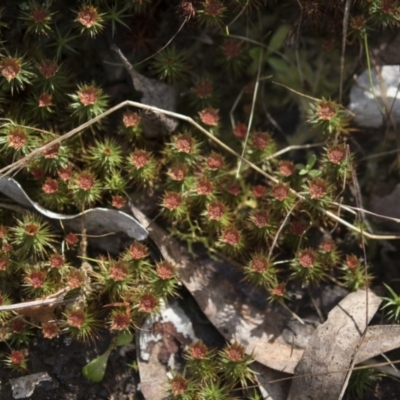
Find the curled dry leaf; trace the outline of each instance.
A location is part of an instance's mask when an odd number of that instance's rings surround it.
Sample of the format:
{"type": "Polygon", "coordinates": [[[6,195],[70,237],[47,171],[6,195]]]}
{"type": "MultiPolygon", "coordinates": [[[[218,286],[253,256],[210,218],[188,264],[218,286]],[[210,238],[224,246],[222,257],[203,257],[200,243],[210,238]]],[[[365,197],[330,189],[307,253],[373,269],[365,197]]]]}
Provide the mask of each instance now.
{"type": "Polygon", "coordinates": [[[86,210],[79,214],[71,215],[56,213],[46,209],[30,199],[18,182],[11,178],[4,176],[0,178],[0,192],[13,200],[20,205],[28,209],[32,209],[38,212],[45,217],[54,220],[62,221],[62,225],[70,231],[79,232],[84,228],[87,234],[99,236],[95,238],[91,238],[97,248],[110,253],[117,253],[121,250],[123,238],[119,235],[122,233],[131,239],[142,240],[146,239],[148,234],[146,230],[131,216],[121,211],[103,208],[94,208],[86,210]]]}

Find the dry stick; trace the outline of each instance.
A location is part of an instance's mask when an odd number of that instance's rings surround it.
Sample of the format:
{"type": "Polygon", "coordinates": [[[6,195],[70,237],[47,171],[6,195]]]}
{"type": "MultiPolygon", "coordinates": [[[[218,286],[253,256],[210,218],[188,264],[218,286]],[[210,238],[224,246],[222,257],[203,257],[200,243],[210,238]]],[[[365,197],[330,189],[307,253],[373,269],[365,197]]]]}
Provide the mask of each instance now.
{"type": "Polygon", "coordinates": [[[276,152],[269,156],[264,158],[263,161],[266,161],[274,158],[278,156],[293,150],[298,150],[311,148],[316,147],[320,147],[326,144],[326,142],[318,142],[320,143],[312,144],[296,145],[292,145],[288,146],[283,149],[276,152]]]}
{"type": "Polygon", "coordinates": [[[351,0],[346,0],[343,19],[342,43],[342,48],[340,64],[340,73],[339,94],[339,103],[341,103],[342,99],[343,86],[344,64],[346,45],[347,37],[348,25],[350,9],[351,0]]]}
{"type": "MultiPolygon", "coordinates": [[[[293,375],[293,376],[271,380],[266,383],[270,384],[277,383],[290,380],[309,377],[322,376],[328,375],[336,373],[341,373],[349,371],[349,369],[341,369],[339,370],[329,371],[309,374],[293,375]]],[[[379,367],[393,364],[397,364],[400,363],[400,359],[394,361],[378,363],[373,365],[366,365],[355,367],[354,366],[353,371],[360,370],[369,369],[372,367],[379,367]]]]}
{"type": "Polygon", "coordinates": [[[0,177],[11,173],[16,170],[25,165],[36,156],[40,155],[43,151],[71,137],[100,120],[117,110],[127,105],[135,105],[141,103],[129,104],[134,102],[126,101],[117,105],[106,111],[100,115],[91,119],[85,123],[78,127],[61,136],[42,146],[34,150],[29,154],[16,162],[13,163],[4,168],[0,169],[0,177]]]}
{"type": "Polygon", "coordinates": [[[272,116],[269,112],[266,105],[265,94],[265,83],[263,83],[261,93],[261,101],[264,112],[267,118],[272,125],[284,136],[285,136],[285,133],[278,123],[272,116]]]}
{"type": "Polygon", "coordinates": [[[283,87],[288,90],[305,98],[307,98],[315,102],[319,102],[320,100],[320,99],[310,96],[295,90],[285,85],[275,81],[273,81],[271,82],[279,86],[283,87]]]}
{"type": "Polygon", "coordinates": [[[229,37],[231,37],[239,39],[256,45],[278,55],[283,59],[288,62],[291,66],[295,66],[291,60],[284,54],[275,49],[255,40],[251,39],[247,37],[233,34],[230,34],[229,37]]]}
{"type": "Polygon", "coordinates": [[[381,152],[368,156],[366,156],[358,160],[358,162],[362,162],[363,161],[372,159],[377,158],[388,155],[393,154],[395,154],[400,152],[400,149],[393,149],[395,150],[384,151],[386,152],[381,152]]]}
{"type": "MultiPolygon", "coordinates": [[[[279,180],[266,172],[250,161],[240,155],[197,123],[190,117],[170,111],[132,101],[127,100],[111,108],[100,115],[95,117],[78,127],[72,130],[35,150],[23,158],[1,169],[0,170],[0,177],[7,175],[24,166],[36,156],[40,155],[43,151],[71,137],[105,117],[118,110],[126,106],[130,106],[152,111],[156,113],[162,113],[168,116],[176,118],[189,123],[225,150],[242,161],[255,171],[266,177],[270,181],[277,184],[279,180]]],[[[337,221],[351,230],[360,233],[360,229],[331,212],[319,207],[317,209],[330,218],[337,221]]],[[[388,240],[399,239],[400,236],[390,235],[374,235],[364,231],[365,237],[373,239],[388,240]]],[[[290,188],[290,192],[295,195],[298,199],[305,201],[307,200],[304,196],[298,193],[294,190],[290,188]]]]}
{"type": "Polygon", "coordinates": [[[375,213],[371,211],[366,210],[366,209],[348,205],[343,205],[339,203],[332,201],[326,201],[327,204],[330,204],[339,206],[344,210],[349,212],[353,214],[356,214],[355,210],[356,211],[357,211],[384,219],[385,219],[398,223],[400,223],[400,218],[391,217],[384,215],[375,213]]]}
{"type": "Polygon", "coordinates": [[[5,311],[13,311],[28,308],[47,305],[63,304],[70,301],[74,301],[74,299],[63,300],[65,296],[71,289],[68,287],[62,289],[58,292],[50,296],[53,296],[45,299],[31,301],[8,305],[4,305],[0,306],[0,312],[5,311]]]}
{"type": "MultiPolygon", "coordinates": [[[[330,230],[330,234],[332,234],[336,229],[339,223],[336,221],[332,229],[330,230]]],[[[339,203],[337,212],[338,214],[339,216],[340,214],[340,212],[342,204],[340,203],[339,203]]]]}
{"type": "MultiPolygon", "coordinates": [[[[396,93],[394,97],[391,106],[387,109],[389,109],[388,113],[390,117],[391,122],[396,132],[397,129],[396,123],[395,121],[392,112],[395,104],[397,100],[397,97],[400,91],[400,82],[397,87],[396,93]]],[[[386,102],[387,100],[387,95],[386,97],[386,102]]],[[[383,82],[383,78],[381,81],[383,82]]],[[[383,97],[382,98],[383,100],[383,97]]]]}
{"type": "MultiPolygon", "coordinates": [[[[356,355],[360,348],[363,341],[364,341],[367,331],[369,322],[368,313],[369,306],[368,291],[369,291],[368,284],[368,269],[366,249],[364,237],[363,232],[363,225],[361,222],[360,227],[361,241],[363,251],[364,263],[364,271],[365,287],[366,297],[365,328],[361,336],[353,353],[350,368],[346,375],[342,385],[338,400],[342,400],[348,384],[350,377],[355,365],[356,361],[356,355]]],[[[361,197],[360,190],[355,172],[355,169],[353,165],[351,165],[351,170],[352,180],[354,188],[354,194],[356,201],[357,206],[361,209],[361,197]]],[[[363,223],[365,219],[365,216],[361,210],[358,215],[359,220],[363,223]]]]}
{"type": "Polygon", "coordinates": [[[316,311],[320,320],[321,325],[322,324],[325,322],[325,319],[320,308],[317,303],[312,294],[310,288],[310,286],[308,286],[307,289],[309,296],[316,311]]]}
{"type": "MultiPolygon", "coordinates": [[[[244,12],[248,6],[249,4],[249,0],[248,0],[246,4],[242,7],[241,11],[233,18],[233,20],[226,25],[226,31],[229,31],[229,26],[230,26],[236,22],[244,12]]],[[[229,34],[228,36],[230,36],[229,34]]]]}
{"type": "MultiPolygon", "coordinates": [[[[244,158],[245,153],[251,128],[253,120],[256,101],[258,92],[260,76],[261,68],[261,64],[263,56],[262,50],[260,53],[258,67],[256,82],[253,94],[252,106],[247,128],[247,131],[242,151],[241,158],[244,158]]],[[[240,173],[240,170],[242,165],[242,161],[240,158],[238,165],[236,174],[236,178],[238,178],[240,173]]]]}
{"type": "Polygon", "coordinates": [[[229,114],[232,127],[232,129],[234,129],[236,124],[235,123],[234,117],[233,114],[236,109],[238,104],[242,97],[244,93],[244,89],[243,87],[236,99],[231,109],[229,114]]]}
{"type": "Polygon", "coordinates": [[[387,89],[385,85],[385,82],[382,76],[382,69],[379,81],[382,101],[388,111],[388,115],[385,118],[386,131],[384,136],[386,139],[389,129],[390,125],[386,122],[390,121],[395,132],[396,140],[399,148],[400,143],[399,142],[399,134],[396,122],[393,116],[393,108],[397,100],[397,95],[398,97],[400,86],[400,82],[397,88],[396,93],[394,97],[391,105],[389,107],[389,104],[387,96],[387,89]]]}
{"type": "Polygon", "coordinates": [[[302,22],[303,14],[303,7],[300,1],[301,0],[297,0],[300,10],[300,15],[297,28],[295,46],[295,53],[299,78],[300,82],[304,82],[303,73],[302,74],[301,64],[299,58],[299,53],[298,51],[300,34],[302,22]]]}
{"type": "MultiPolygon", "coordinates": [[[[370,225],[365,216],[365,211],[363,207],[363,204],[361,194],[361,190],[359,185],[358,180],[353,169],[351,170],[352,174],[353,190],[353,194],[356,200],[357,208],[357,217],[359,218],[360,222],[364,223],[368,229],[368,230],[372,231],[372,229],[370,225]]],[[[361,229],[361,234],[363,234],[363,229],[361,229]]]]}
{"type": "Polygon", "coordinates": [[[4,124],[4,126],[9,125],[13,125],[29,130],[31,130],[43,133],[48,134],[55,137],[59,136],[56,133],[49,131],[33,127],[17,124],[16,125],[13,121],[9,120],[11,122],[7,124],[4,124]]]}
{"type": "MultiPolygon", "coordinates": [[[[354,368],[353,367],[353,371],[359,371],[365,369],[374,368],[381,371],[386,374],[390,376],[390,372],[383,367],[391,366],[393,369],[395,363],[400,363],[400,360],[383,362],[381,363],[375,363],[371,360],[367,360],[362,363],[364,364],[354,368]]],[[[286,377],[286,378],[275,379],[267,382],[267,384],[270,384],[282,382],[294,379],[302,378],[306,378],[312,376],[321,376],[325,375],[336,374],[348,371],[347,368],[346,370],[342,370],[323,372],[312,374],[295,375],[286,377]]],[[[250,386],[246,386],[247,389],[256,388],[260,387],[262,385],[252,385],[250,386]]],[[[400,378],[398,374],[391,375],[396,378],[400,378]]],[[[233,391],[242,390],[241,387],[237,389],[233,389],[233,391]]]]}
{"type": "Polygon", "coordinates": [[[377,367],[376,366],[376,359],[369,359],[364,361],[362,365],[370,365],[374,368],[386,374],[386,375],[390,375],[391,377],[399,379],[400,377],[400,372],[386,355],[387,354],[381,354],[382,357],[387,360],[390,364],[389,366],[377,367]]]}
{"type": "Polygon", "coordinates": [[[134,67],[135,67],[153,58],[154,57],[167,47],[169,46],[169,45],[175,38],[183,28],[186,23],[187,23],[188,19],[186,17],[182,24],[178,30],[167,43],[156,52],[143,60],[131,66],[134,67]]]}
{"type": "MultiPolygon", "coordinates": [[[[345,172],[343,179],[343,183],[341,192],[338,194],[336,198],[337,198],[345,191],[347,178],[347,174],[345,172]]],[[[351,160],[350,155],[350,150],[348,144],[346,147],[346,162],[350,162],[348,161],[351,160]]],[[[341,209],[342,205],[342,202],[343,198],[340,198],[339,200],[339,204],[337,212],[339,216],[340,214],[341,209]]],[[[337,221],[330,232],[331,234],[336,230],[338,223],[337,221]]]]}
{"type": "Polygon", "coordinates": [[[373,82],[371,70],[371,66],[369,54],[368,39],[368,38],[367,34],[364,34],[364,44],[366,56],[368,75],[369,76],[370,88],[374,99],[378,109],[382,115],[386,115],[385,109],[380,107],[380,105],[377,99],[377,98],[374,87],[373,82]]]}
{"type": "Polygon", "coordinates": [[[277,242],[279,236],[289,217],[298,204],[299,204],[300,200],[296,202],[287,213],[279,228],[274,237],[274,239],[269,251],[268,258],[269,259],[271,258],[272,254],[272,253],[277,242]]]}

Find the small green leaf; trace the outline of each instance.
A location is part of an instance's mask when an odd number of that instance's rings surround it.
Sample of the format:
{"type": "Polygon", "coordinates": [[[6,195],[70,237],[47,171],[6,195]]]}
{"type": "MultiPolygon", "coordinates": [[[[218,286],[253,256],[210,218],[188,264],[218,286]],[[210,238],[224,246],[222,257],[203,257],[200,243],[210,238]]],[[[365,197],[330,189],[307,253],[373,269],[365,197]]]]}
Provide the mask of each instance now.
{"type": "Polygon", "coordinates": [[[288,72],[290,68],[290,66],[286,61],[281,59],[282,58],[274,57],[268,57],[267,61],[269,64],[275,71],[280,73],[283,74],[288,72]]]}
{"type": "Polygon", "coordinates": [[[286,38],[292,26],[288,25],[281,25],[275,32],[268,44],[268,52],[270,53],[279,49],[283,45],[286,38]]]}
{"type": "Polygon", "coordinates": [[[125,345],[129,343],[133,340],[133,336],[131,333],[124,331],[125,332],[121,332],[116,338],[115,342],[115,346],[121,346],[125,345]]]}
{"type": "Polygon", "coordinates": [[[310,171],[313,167],[314,166],[317,159],[315,155],[313,154],[308,160],[307,162],[306,169],[310,171]]]}
{"type": "Polygon", "coordinates": [[[312,169],[314,170],[311,170],[307,173],[313,178],[314,178],[320,175],[320,171],[318,170],[312,169]]]}
{"type": "Polygon", "coordinates": [[[93,382],[100,382],[104,377],[107,364],[108,358],[112,350],[113,349],[108,349],[104,354],[96,358],[88,363],[82,370],[83,375],[89,380],[93,382]]]}

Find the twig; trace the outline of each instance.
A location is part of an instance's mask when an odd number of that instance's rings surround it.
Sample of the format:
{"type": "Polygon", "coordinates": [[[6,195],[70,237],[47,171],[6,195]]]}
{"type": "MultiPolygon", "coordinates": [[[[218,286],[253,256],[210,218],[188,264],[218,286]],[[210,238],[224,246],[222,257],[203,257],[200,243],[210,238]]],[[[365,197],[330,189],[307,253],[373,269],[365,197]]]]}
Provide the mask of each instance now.
{"type": "Polygon", "coordinates": [[[238,104],[242,97],[244,93],[244,89],[243,87],[239,94],[235,100],[234,104],[233,104],[229,114],[232,127],[232,129],[234,129],[236,124],[235,123],[234,117],[233,114],[236,109],[238,104]]]}
{"type": "Polygon", "coordinates": [[[64,300],[65,295],[71,290],[69,287],[67,287],[45,299],[31,301],[8,305],[4,305],[0,306],[0,312],[5,311],[13,311],[28,308],[40,306],[50,305],[63,304],[74,300],[72,299],[64,300]]]}
{"type": "Polygon", "coordinates": [[[295,51],[296,59],[300,82],[304,82],[303,74],[302,71],[301,67],[301,63],[299,60],[299,54],[298,50],[299,46],[299,40],[301,27],[302,23],[303,13],[303,8],[302,3],[298,0],[297,1],[297,2],[300,8],[300,15],[297,28],[296,39],[295,51]]]}
{"type": "MultiPolygon", "coordinates": [[[[271,380],[266,383],[270,384],[277,383],[290,380],[302,378],[321,376],[324,376],[336,373],[341,373],[349,371],[349,369],[341,369],[339,370],[335,370],[323,372],[317,372],[310,374],[306,374],[296,375],[288,377],[272,380],[271,380]]],[[[352,369],[353,371],[358,370],[370,369],[372,367],[379,367],[387,365],[395,364],[399,364],[400,363],[400,359],[394,361],[378,363],[373,365],[366,365],[355,367],[352,369]]]]}
{"type": "Polygon", "coordinates": [[[266,161],[279,156],[290,151],[294,150],[307,149],[315,147],[320,147],[326,144],[326,142],[318,142],[320,143],[312,144],[296,145],[292,145],[288,146],[283,149],[276,152],[269,156],[264,158],[263,161],[266,161]]]}
{"type": "MultiPolygon", "coordinates": [[[[355,349],[354,350],[349,370],[346,375],[343,381],[341,389],[338,400],[341,400],[343,397],[356,361],[356,355],[360,348],[362,343],[364,340],[367,332],[369,321],[368,313],[369,309],[369,298],[368,294],[369,290],[368,283],[368,269],[367,256],[364,236],[363,231],[363,224],[360,224],[361,244],[363,252],[364,273],[365,285],[366,301],[365,308],[366,306],[365,317],[365,327],[355,349]]],[[[357,206],[361,209],[361,196],[355,171],[354,165],[351,165],[351,173],[354,189],[354,193],[356,201],[357,206]]],[[[364,215],[362,211],[360,211],[358,216],[359,220],[364,222],[364,215]]]]}
{"type": "Polygon", "coordinates": [[[252,124],[254,115],[255,105],[257,98],[261,68],[261,65],[263,56],[262,51],[260,53],[258,66],[257,77],[254,89],[252,102],[251,111],[248,123],[246,135],[242,151],[241,158],[239,161],[236,174],[236,178],[239,176],[242,163],[242,158],[244,158],[245,153],[252,124]]]}
{"type": "Polygon", "coordinates": [[[230,34],[229,37],[237,38],[238,39],[249,42],[250,43],[255,44],[269,51],[278,55],[283,59],[289,63],[290,65],[294,66],[293,62],[284,54],[275,49],[272,48],[262,43],[255,40],[251,39],[250,38],[238,35],[230,34]]]}
{"type": "Polygon", "coordinates": [[[340,73],[339,94],[339,104],[342,101],[343,83],[344,63],[346,46],[347,37],[348,25],[350,10],[351,0],[346,0],[343,19],[342,43],[342,47],[340,65],[340,73]]]}
{"type": "Polygon", "coordinates": [[[183,28],[186,23],[187,23],[188,19],[186,18],[181,25],[178,30],[172,37],[164,46],[159,49],[153,54],[139,62],[131,66],[134,67],[135,67],[153,58],[154,57],[167,47],[169,46],[169,45],[175,38],[183,28]]]}
{"type": "Polygon", "coordinates": [[[268,259],[270,259],[272,255],[272,253],[277,242],[279,236],[289,217],[293,211],[300,201],[300,200],[296,202],[287,213],[279,228],[274,237],[273,242],[270,248],[268,256],[268,259]]]}
{"type": "MultiPolygon", "coordinates": [[[[124,107],[129,106],[135,107],[151,111],[155,113],[162,113],[168,116],[176,118],[189,123],[222,148],[232,155],[236,157],[246,164],[255,171],[259,173],[273,183],[279,183],[278,179],[269,174],[259,167],[236,152],[228,146],[205,129],[190,117],[181,114],[140,103],[132,101],[125,101],[106,111],[100,115],[95,117],[78,127],[70,131],[48,143],[34,150],[29,154],[21,159],[1,169],[0,170],[0,177],[10,174],[27,164],[33,159],[47,149],[75,135],[103,118],[124,107]]],[[[328,217],[338,222],[356,232],[360,233],[360,229],[336,215],[330,211],[320,207],[319,210],[328,217]]],[[[365,237],[372,239],[385,240],[390,240],[399,239],[400,236],[392,235],[375,235],[368,232],[364,232],[365,237]]],[[[290,188],[290,192],[295,195],[298,199],[305,201],[307,200],[304,196],[298,193],[294,190],[290,188]]],[[[346,207],[342,205],[342,210],[346,207]]]]}

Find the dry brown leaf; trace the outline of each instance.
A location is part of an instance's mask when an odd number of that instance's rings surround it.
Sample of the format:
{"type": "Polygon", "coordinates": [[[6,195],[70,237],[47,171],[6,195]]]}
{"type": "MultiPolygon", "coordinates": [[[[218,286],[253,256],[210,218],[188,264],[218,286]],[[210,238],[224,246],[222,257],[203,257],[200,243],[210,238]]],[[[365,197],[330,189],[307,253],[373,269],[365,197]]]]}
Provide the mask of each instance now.
{"type": "Polygon", "coordinates": [[[286,400],[289,392],[291,380],[287,380],[270,384],[269,381],[273,381],[291,376],[290,374],[286,374],[279,371],[274,370],[263,365],[255,361],[251,366],[252,370],[257,374],[255,377],[259,385],[263,400],[286,400]]]}
{"type": "MultiPolygon", "coordinates": [[[[138,386],[138,390],[140,390],[146,400],[161,400],[167,397],[166,394],[167,388],[166,371],[166,366],[161,364],[158,359],[157,355],[161,348],[162,344],[159,341],[154,347],[147,362],[141,361],[138,360],[139,372],[141,378],[141,382],[138,386]]],[[[137,339],[138,335],[136,335],[137,339]]]]}
{"type": "Polygon", "coordinates": [[[359,363],[383,353],[387,352],[400,347],[400,326],[396,325],[380,325],[376,326],[372,326],[368,327],[365,337],[362,342],[359,350],[356,355],[356,364],[359,363]]]}
{"type": "MultiPolygon", "coordinates": [[[[360,340],[366,328],[366,291],[360,290],[350,294],[345,298],[329,313],[327,321],[316,329],[294,373],[300,377],[293,380],[290,391],[288,400],[321,400],[337,400],[342,388],[345,383],[346,371],[351,365],[352,361],[361,345],[360,340]],[[342,371],[344,372],[328,373],[331,371],[342,371]]],[[[382,300],[372,292],[368,290],[368,322],[373,317],[382,300]]]]}
{"type": "Polygon", "coordinates": [[[160,400],[167,397],[167,371],[183,372],[183,367],[182,363],[183,355],[183,350],[198,339],[195,335],[192,324],[178,303],[174,300],[162,306],[161,313],[147,318],[141,328],[136,332],[138,357],[137,359],[141,381],[139,388],[146,400],[160,400]]]}
{"type": "MultiPolygon", "coordinates": [[[[180,279],[191,293],[207,317],[229,342],[237,341],[245,345],[249,353],[253,352],[255,360],[273,369],[289,373],[293,373],[296,366],[302,356],[303,350],[298,348],[294,348],[283,339],[282,331],[292,316],[283,308],[277,309],[270,306],[266,309],[260,309],[234,287],[228,279],[218,274],[210,259],[193,259],[185,247],[175,240],[164,230],[153,223],[148,228],[150,236],[159,249],[163,257],[177,266],[180,279]]],[[[137,209],[130,207],[133,213],[143,226],[149,226],[149,220],[137,209]]]]}
{"type": "MultiPolygon", "coordinates": [[[[159,81],[152,79],[150,79],[136,72],[132,66],[117,46],[113,45],[112,48],[118,55],[132,79],[135,90],[142,92],[142,96],[141,103],[170,111],[175,111],[177,95],[176,89],[171,86],[159,81]]],[[[176,128],[178,123],[175,119],[168,117],[163,114],[150,111],[143,111],[141,114],[143,130],[148,137],[156,137],[171,134],[176,128]]]]}

